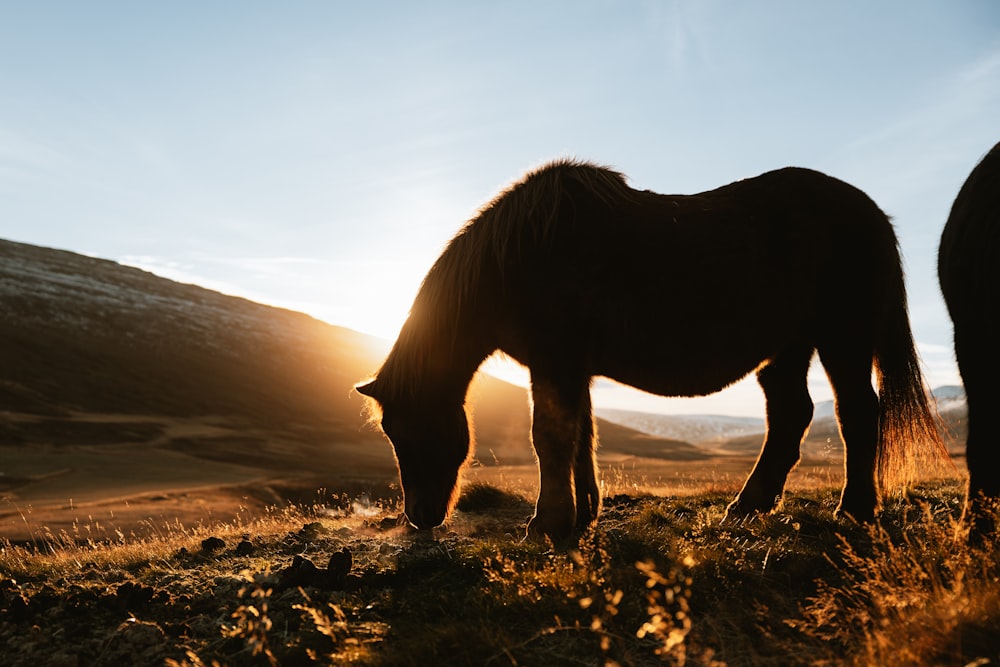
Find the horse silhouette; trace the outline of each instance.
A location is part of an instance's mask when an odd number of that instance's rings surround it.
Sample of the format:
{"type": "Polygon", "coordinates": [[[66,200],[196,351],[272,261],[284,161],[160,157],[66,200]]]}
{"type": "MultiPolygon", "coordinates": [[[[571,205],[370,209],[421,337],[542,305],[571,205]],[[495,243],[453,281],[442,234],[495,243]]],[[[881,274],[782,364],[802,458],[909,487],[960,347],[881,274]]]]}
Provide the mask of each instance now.
{"type": "Polygon", "coordinates": [[[941,289],[954,326],[955,354],[967,397],[968,411],[968,430],[966,453],[969,476],[966,510],[974,535],[983,536],[995,529],[991,507],[1000,497],[1000,451],[992,441],[992,416],[1000,400],[1000,357],[995,350],[997,324],[1000,320],[1000,143],[997,143],[972,171],[958,193],[941,236],[938,259],[938,272],[941,289]]]}
{"type": "Polygon", "coordinates": [[[663,396],[709,395],[754,372],[766,397],[767,432],[761,453],[745,485],[728,508],[729,517],[771,511],[779,501],[814,411],[805,376],[816,351],[835,392],[837,415],[846,450],[846,481],[837,510],[864,521],[876,515],[882,489],[897,484],[917,453],[944,451],[914,350],[896,238],[888,218],[863,192],[841,181],[808,169],[786,168],[694,195],[668,195],[632,189],[620,173],[593,164],[564,160],[536,169],[501,193],[458,232],[427,273],[394,346],[373,379],[357,386],[395,449],[408,521],[420,529],[442,524],[455,501],[460,468],[470,455],[470,431],[464,404],[469,382],[484,359],[499,349],[530,370],[531,437],[539,468],[539,494],[527,534],[560,539],[596,520],[601,504],[595,455],[596,437],[589,390],[593,378],[600,375],[663,396]]]}

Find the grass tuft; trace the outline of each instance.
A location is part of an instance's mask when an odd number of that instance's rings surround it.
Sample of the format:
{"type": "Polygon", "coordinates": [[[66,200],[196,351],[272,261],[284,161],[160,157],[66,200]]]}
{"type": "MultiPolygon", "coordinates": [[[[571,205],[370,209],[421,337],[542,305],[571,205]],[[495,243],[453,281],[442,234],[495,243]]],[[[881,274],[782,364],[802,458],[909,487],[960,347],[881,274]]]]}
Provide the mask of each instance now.
{"type": "Polygon", "coordinates": [[[455,507],[461,511],[479,513],[495,510],[507,510],[530,509],[531,505],[523,495],[485,483],[478,482],[467,485],[463,489],[455,507]]]}

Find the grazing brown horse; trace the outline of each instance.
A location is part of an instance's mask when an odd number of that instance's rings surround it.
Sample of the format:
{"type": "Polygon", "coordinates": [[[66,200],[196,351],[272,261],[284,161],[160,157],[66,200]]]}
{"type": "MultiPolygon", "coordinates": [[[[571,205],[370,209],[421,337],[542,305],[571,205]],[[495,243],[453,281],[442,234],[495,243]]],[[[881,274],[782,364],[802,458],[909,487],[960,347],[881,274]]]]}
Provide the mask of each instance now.
{"type": "Polygon", "coordinates": [[[604,376],[664,397],[713,394],[754,371],[766,396],[767,432],[760,458],[728,513],[739,516],[772,510],[779,501],[814,410],[805,379],[813,354],[817,351],[834,390],[841,432],[846,445],[846,482],[838,509],[860,520],[872,519],[879,503],[881,487],[893,482],[917,447],[943,448],[928,403],[910,332],[897,242],[889,220],[863,192],[841,181],[808,169],[786,168],[696,195],[667,195],[631,189],[620,173],[586,163],[559,161],[534,171],[495,198],[453,238],[425,278],[397,340],[374,379],[356,389],[373,400],[372,411],[395,448],[408,520],[419,529],[442,524],[454,502],[459,470],[470,454],[470,434],[464,405],[468,384],[483,360],[498,348],[530,370],[532,419],[531,436],[539,467],[540,491],[528,535],[560,538],[595,521],[601,502],[595,466],[595,433],[589,389],[593,377],[604,376]],[[879,392],[871,386],[874,367],[879,392]]]}
{"type": "Polygon", "coordinates": [[[972,170],[957,196],[942,234],[938,260],[938,269],[940,284],[954,327],[955,353],[967,397],[968,411],[967,462],[969,473],[967,512],[975,536],[982,537],[995,529],[990,506],[1000,500],[1000,450],[993,441],[993,418],[1000,403],[1000,356],[996,351],[998,323],[1000,319],[1000,142],[972,170]]]}

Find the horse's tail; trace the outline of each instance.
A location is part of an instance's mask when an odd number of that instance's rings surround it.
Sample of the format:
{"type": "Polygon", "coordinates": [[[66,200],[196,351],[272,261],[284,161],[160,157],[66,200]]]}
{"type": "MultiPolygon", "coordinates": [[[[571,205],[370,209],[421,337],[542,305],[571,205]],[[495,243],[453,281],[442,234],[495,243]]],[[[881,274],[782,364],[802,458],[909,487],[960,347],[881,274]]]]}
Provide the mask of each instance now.
{"type": "Polygon", "coordinates": [[[885,302],[886,327],[876,341],[875,366],[879,397],[879,438],[877,450],[877,476],[882,491],[899,489],[915,480],[918,474],[953,472],[955,468],[947,451],[942,435],[942,426],[925,383],[908,318],[905,287],[897,248],[896,265],[889,286],[892,297],[885,302]]]}

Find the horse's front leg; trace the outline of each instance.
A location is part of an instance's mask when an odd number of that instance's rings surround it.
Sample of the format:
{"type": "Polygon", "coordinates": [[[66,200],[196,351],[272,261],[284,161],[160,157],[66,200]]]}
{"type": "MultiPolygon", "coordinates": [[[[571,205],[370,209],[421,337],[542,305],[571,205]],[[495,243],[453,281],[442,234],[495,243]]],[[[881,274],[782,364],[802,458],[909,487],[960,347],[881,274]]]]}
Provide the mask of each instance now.
{"type": "Polygon", "coordinates": [[[597,477],[596,453],[597,435],[592,412],[589,391],[584,396],[584,403],[579,414],[580,428],[574,463],[574,481],[576,505],[576,514],[575,527],[577,531],[582,531],[597,520],[601,505],[601,497],[597,477]]]}
{"type": "Polygon", "coordinates": [[[574,477],[578,447],[581,435],[580,414],[582,405],[581,396],[586,394],[586,387],[567,390],[559,384],[533,374],[531,387],[532,399],[532,442],[539,466],[539,492],[534,515],[528,525],[528,538],[533,539],[549,539],[556,541],[569,537],[573,531],[577,518],[574,477]]]}

